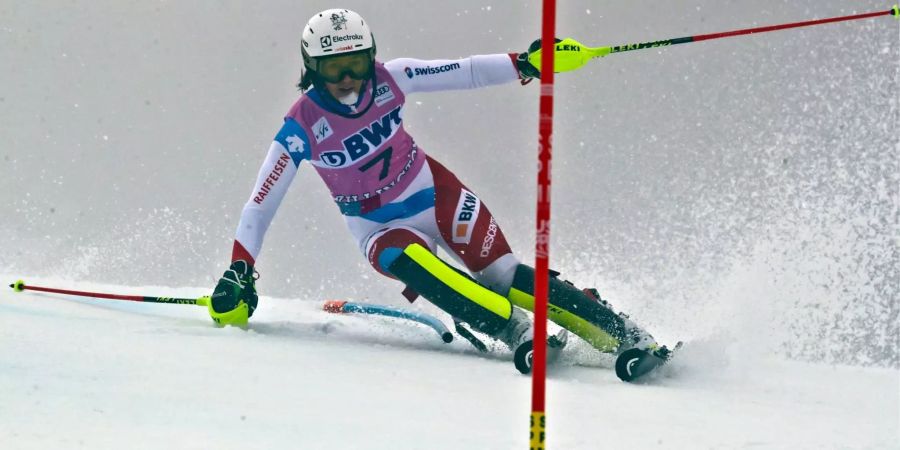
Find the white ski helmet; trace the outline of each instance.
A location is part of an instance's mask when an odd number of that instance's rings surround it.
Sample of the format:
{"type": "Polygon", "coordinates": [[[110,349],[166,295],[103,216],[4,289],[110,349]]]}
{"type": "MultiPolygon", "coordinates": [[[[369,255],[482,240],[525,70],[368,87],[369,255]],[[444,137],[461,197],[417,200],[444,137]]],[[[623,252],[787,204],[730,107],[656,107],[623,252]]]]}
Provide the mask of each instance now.
{"type": "Polygon", "coordinates": [[[301,48],[304,66],[308,71],[318,72],[320,59],[343,54],[361,52],[366,52],[373,64],[376,50],[374,38],[368,26],[362,17],[356,12],[346,9],[329,9],[316,14],[309,20],[302,33],[301,48]]]}

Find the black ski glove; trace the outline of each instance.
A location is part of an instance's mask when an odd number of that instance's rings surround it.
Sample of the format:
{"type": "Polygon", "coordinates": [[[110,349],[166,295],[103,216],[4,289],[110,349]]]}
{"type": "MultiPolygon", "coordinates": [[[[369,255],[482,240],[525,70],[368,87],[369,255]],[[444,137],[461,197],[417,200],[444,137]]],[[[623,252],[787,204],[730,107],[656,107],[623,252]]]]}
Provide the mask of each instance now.
{"type": "MultiPolygon", "coordinates": [[[[516,62],[516,67],[523,82],[527,82],[535,78],[540,78],[540,69],[533,66],[528,58],[530,54],[541,50],[541,39],[533,41],[526,52],[520,53],[517,55],[516,62]]],[[[556,38],[554,42],[560,42],[560,39],[556,38]]]]}
{"type": "Polygon", "coordinates": [[[255,286],[255,273],[252,265],[243,260],[239,260],[232,263],[219,280],[210,299],[209,310],[211,316],[215,322],[221,325],[230,325],[245,326],[248,318],[252,315],[257,306],[258,298],[255,286]]]}

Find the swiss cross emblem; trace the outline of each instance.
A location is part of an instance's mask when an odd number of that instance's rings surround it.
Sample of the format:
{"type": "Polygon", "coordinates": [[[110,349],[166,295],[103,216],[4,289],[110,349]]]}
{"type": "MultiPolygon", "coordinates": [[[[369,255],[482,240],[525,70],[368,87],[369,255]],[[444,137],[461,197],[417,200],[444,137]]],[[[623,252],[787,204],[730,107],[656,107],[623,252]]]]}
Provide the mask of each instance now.
{"type": "Polygon", "coordinates": [[[286,139],[288,143],[288,148],[289,152],[294,153],[299,153],[303,152],[305,145],[301,138],[295,135],[294,136],[290,136],[286,139]]]}

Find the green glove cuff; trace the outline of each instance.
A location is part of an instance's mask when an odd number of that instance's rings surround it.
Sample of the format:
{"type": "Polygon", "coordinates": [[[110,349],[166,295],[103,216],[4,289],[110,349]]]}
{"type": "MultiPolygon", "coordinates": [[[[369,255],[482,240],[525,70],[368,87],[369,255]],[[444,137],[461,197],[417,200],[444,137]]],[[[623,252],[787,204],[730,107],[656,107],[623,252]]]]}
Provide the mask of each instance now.
{"type": "Polygon", "coordinates": [[[247,304],[242,301],[240,301],[236,308],[222,313],[216,312],[213,308],[211,302],[207,305],[209,314],[217,326],[223,327],[226,326],[235,326],[243,328],[246,328],[248,324],[249,314],[249,308],[247,304]]]}
{"type": "MultiPolygon", "coordinates": [[[[539,55],[542,48],[542,39],[537,39],[530,44],[527,51],[517,55],[516,62],[516,67],[522,80],[529,80],[533,78],[540,78],[540,62],[539,55]],[[538,65],[534,64],[537,60],[538,65]]],[[[562,41],[555,37],[555,42],[558,43],[562,41]]]]}
{"type": "Polygon", "coordinates": [[[253,314],[258,302],[258,297],[256,291],[253,267],[245,261],[239,260],[232,263],[219,280],[207,305],[211,317],[219,326],[231,325],[245,327],[249,317],[253,314]]]}

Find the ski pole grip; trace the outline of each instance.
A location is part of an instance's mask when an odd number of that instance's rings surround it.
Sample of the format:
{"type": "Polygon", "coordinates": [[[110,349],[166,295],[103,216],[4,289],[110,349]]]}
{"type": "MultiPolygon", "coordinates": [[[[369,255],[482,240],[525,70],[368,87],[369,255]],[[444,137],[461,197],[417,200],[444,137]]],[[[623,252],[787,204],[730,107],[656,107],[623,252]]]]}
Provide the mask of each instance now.
{"type": "Polygon", "coordinates": [[[900,20],[900,5],[894,5],[892,9],[892,15],[898,20],[900,20]]]}
{"type": "Polygon", "coordinates": [[[25,288],[25,284],[23,280],[17,280],[12,284],[8,285],[16,292],[22,292],[25,288]]]}

